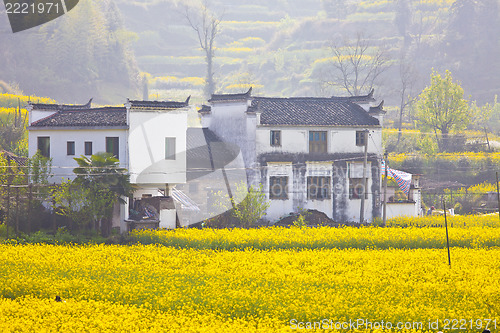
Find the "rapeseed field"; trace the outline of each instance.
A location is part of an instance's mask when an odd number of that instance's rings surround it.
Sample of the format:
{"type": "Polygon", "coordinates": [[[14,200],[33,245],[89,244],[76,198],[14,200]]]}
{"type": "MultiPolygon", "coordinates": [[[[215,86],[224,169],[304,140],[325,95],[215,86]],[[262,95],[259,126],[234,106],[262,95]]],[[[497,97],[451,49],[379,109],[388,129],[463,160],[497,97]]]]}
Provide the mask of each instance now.
{"type": "Polygon", "coordinates": [[[455,246],[451,248],[451,268],[445,247],[419,248],[415,245],[397,248],[373,245],[356,248],[356,240],[341,248],[317,246],[314,238],[326,232],[332,241],[344,238],[345,244],[365,233],[390,240],[393,232],[398,242],[405,242],[404,235],[423,233],[413,239],[427,237],[429,230],[444,235],[444,228],[344,228],[336,229],[320,228],[204,230],[157,231],[159,238],[177,234],[185,238],[183,246],[148,245],[140,244],[127,246],[109,245],[0,245],[0,330],[7,332],[103,332],[112,331],[135,332],[279,332],[326,330],[337,331],[433,332],[459,327],[455,332],[481,332],[487,326],[495,333],[500,323],[500,252],[498,240],[483,246],[480,238],[495,239],[500,229],[487,227],[459,228],[453,227],[449,235],[461,232],[478,241],[470,246],[455,246]],[[230,244],[245,244],[250,236],[263,248],[230,246],[224,250],[220,244],[225,240],[230,244]],[[193,246],[213,242],[208,236],[217,239],[219,246],[193,246]],[[286,245],[285,238],[298,240],[286,245]],[[268,239],[270,248],[265,249],[264,239],[268,239]],[[55,296],[60,296],[63,302],[55,302],[55,296]],[[271,242],[282,245],[272,247],[271,242]]]}

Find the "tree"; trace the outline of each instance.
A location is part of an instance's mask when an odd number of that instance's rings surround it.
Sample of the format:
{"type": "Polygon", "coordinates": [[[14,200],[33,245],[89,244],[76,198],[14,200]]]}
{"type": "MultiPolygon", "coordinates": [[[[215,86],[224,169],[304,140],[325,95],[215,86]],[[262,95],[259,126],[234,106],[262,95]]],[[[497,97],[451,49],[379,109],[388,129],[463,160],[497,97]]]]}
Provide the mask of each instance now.
{"type": "Polygon", "coordinates": [[[207,1],[204,1],[194,13],[186,6],[185,16],[190,26],[197,34],[199,44],[205,55],[207,66],[207,74],[205,86],[205,93],[208,98],[215,92],[215,83],[214,78],[213,63],[215,55],[215,41],[217,36],[220,32],[220,17],[216,15],[208,8],[207,1]]]}
{"type": "MultiPolygon", "coordinates": [[[[262,183],[259,187],[249,186],[247,194],[242,201],[238,204],[233,204],[234,208],[234,213],[235,217],[239,219],[241,227],[250,227],[254,225],[258,220],[266,214],[266,211],[269,207],[269,203],[266,199],[266,195],[262,190],[262,183]]],[[[244,184],[240,184],[237,189],[237,193],[242,194],[246,189],[244,184]]]]}
{"type": "Polygon", "coordinates": [[[451,72],[447,70],[443,78],[438,72],[433,71],[431,75],[431,82],[430,86],[426,87],[419,96],[415,106],[417,113],[418,124],[425,130],[432,130],[435,134],[441,152],[447,149],[450,131],[463,130],[469,122],[469,107],[467,102],[464,98],[464,91],[458,83],[454,83],[452,77],[451,72]],[[438,131],[441,136],[439,138],[438,131]]]}
{"type": "Polygon", "coordinates": [[[399,146],[402,134],[402,127],[404,111],[406,107],[410,105],[413,101],[412,95],[412,91],[415,81],[415,73],[414,69],[409,61],[408,62],[404,54],[400,59],[399,70],[400,88],[399,92],[400,102],[399,118],[398,131],[398,138],[397,145],[399,146]]]}
{"type": "Polygon", "coordinates": [[[123,202],[123,198],[132,194],[134,187],[130,184],[129,177],[126,169],[119,167],[119,160],[109,153],[97,153],[89,158],[84,156],[75,159],[79,166],[72,171],[78,176],[74,179],[73,183],[86,191],[86,202],[83,206],[89,213],[92,217],[96,228],[100,226],[103,236],[109,235],[111,227],[110,220],[114,204],[118,202],[123,202]]]}
{"type": "Polygon", "coordinates": [[[329,78],[326,82],[328,85],[340,87],[346,91],[349,95],[354,96],[359,95],[363,92],[369,92],[378,81],[382,73],[388,68],[386,64],[387,61],[385,52],[379,48],[371,46],[367,40],[359,33],[355,40],[346,40],[341,44],[333,44],[331,48],[333,59],[333,69],[329,78]]]}

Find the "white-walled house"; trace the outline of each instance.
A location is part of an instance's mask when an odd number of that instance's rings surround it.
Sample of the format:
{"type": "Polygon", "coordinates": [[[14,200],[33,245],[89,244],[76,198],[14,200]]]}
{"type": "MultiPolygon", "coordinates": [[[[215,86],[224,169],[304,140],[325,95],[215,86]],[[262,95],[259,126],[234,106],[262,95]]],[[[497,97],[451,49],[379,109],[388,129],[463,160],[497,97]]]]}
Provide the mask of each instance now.
{"type": "Polygon", "coordinates": [[[365,96],[318,98],[297,97],[291,98],[252,97],[250,89],[247,93],[211,95],[210,106],[205,106],[199,111],[203,127],[209,129],[224,141],[240,147],[246,170],[248,183],[253,185],[262,184],[270,204],[266,217],[271,222],[291,212],[296,212],[300,209],[317,209],[338,222],[360,221],[361,196],[365,195],[364,218],[369,221],[380,215],[380,195],[381,183],[380,164],[382,148],[383,103],[374,104],[373,91],[365,96]],[[362,181],[365,143],[368,143],[367,191],[363,192],[364,187],[362,181]]]}
{"type": "MultiPolygon", "coordinates": [[[[29,104],[29,155],[32,156],[39,150],[43,155],[52,159],[52,171],[54,175],[50,181],[58,183],[65,178],[74,178],[73,170],[77,165],[73,157],[89,156],[98,152],[108,152],[113,154],[120,160],[120,166],[129,170],[131,183],[138,185],[138,190],[134,193],[134,197],[169,195],[170,189],[176,185],[186,182],[186,147],[187,113],[189,106],[189,97],[185,102],[157,101],[140,101],[128,100],[123,107],[113,107],[91,108],[91,102],[83,105],[29,104]]],[[[128,206],[121,209],[120,227],[123,231],[126,227],[123,221],[128,218],[128,206]]],[[[173,215],[173,225],[175,228],[175,214],[173,215]]]]}

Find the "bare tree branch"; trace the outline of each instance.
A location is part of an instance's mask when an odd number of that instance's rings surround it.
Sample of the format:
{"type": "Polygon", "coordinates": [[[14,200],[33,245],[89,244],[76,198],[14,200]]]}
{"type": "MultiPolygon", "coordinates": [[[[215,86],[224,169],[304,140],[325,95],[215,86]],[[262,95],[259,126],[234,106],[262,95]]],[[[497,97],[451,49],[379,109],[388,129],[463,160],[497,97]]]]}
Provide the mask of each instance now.
{"type": "Polygon", "coordinates": [[[207,64],[207,74],[205,88],[205,92],[208,98],[215,92],[215,83],[214,78],[213,63],[215,55],[215,41],[217,36],[220,32],[221,15],[216,15],[210,10],[206,0],[197,8],[193,9],[186,6],[184,15],[192,29],[196,32],[200,48],[204,51],[207,64]]]}
{"type": "Polygon", "coordinates": [[[371,46],[365,38],[360,34],[358,34],[356,40],[346,40],[341,44],[333,44],[331,48],[333,59],[332,73],[330,75],[330,79],[326,81],[328,85],[340,87],[346,91],[350,95],[359,95],[364,91],[370,91],[379,80],[380,76],[387,68],[387,59],[384,51],[377,47],[373,52],[371,46]]]}

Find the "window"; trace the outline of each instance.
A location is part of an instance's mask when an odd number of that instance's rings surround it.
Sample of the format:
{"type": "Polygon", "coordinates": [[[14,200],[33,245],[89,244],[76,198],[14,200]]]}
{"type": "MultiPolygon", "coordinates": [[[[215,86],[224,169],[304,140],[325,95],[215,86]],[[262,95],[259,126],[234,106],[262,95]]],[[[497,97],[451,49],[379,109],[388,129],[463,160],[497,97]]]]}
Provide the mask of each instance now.
{"type": "Polygon", "coordinates": [[[84,151],[85,155],[92,155],[92,142],[85,142],[84,145],[84,151]]]}
{"type": "Polygon", "coordinates": [[[282,176],[278,177],[270,177],[269,186],[269,198],[272,199],[288,199],[288,177],[286,176],[282,176]]]}
{"type": "Polygon", "coordinates": [[[41,155],[45,157],[50,158],[50,137],[38,137],[38,144],[37,148],[40,152],[41,155]]]}
{"type": "Polygon", "coordinates": [[[281,146],[281,131],[279,130],[271,130],[270,133],[270,145],[273,146],[281,146]]]}
{"type": "Polygon", "coordinates": [[[368,197],[368,193],[365,190],[365,186],[363,183],[363,179],[361,178],[350,178],[349,181],[349,199],[361,199],[363,194],[365,194],[365,199],[369,198],[368,197]]]}
{"type": "Polygon", "coordinates": [[[75,155],[75,142],[73,141],[67,141],[67,155],[75,155]]]}
{"type": "Polygon", "coordinates": [[[106,137],[106,152],[109,153],[113,154],[118,160],[119,158],[119,138],[117,137],[106,137]]]}
{"type": "Polygon", "coordinates": [[[366,144],[366,132],[364,131],[356,131],[356,146],[365,146],[366,144]]]}
{"type": "Polygon", "coordinates": [[[175,148],[176,138],[174,137],[169,137],[165,138],[165,159],[168,160],[175,160],[175,155],[176,153],[175,148]]]}
{"type": "Polygon", "coordinates": [[[325,131],[310,131],[309,134],[309,153],[326,153],[327,151],[327,132],[325,131]]]}
{"type": "Polygon", "coordinates": [[[330,199],[330,187],[331,177],[323,177],[311,176],[307,178],[307,191],[308,199],[321,200],[326,199],[330,199]]]}

